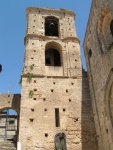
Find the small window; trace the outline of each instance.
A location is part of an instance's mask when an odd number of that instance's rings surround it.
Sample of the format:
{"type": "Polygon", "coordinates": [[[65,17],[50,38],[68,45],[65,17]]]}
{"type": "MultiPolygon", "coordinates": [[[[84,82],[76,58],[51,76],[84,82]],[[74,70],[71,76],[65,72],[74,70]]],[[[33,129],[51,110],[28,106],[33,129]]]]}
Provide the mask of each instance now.
{"type": "Polygon", "coordinates": [[[14,125],[14,121],[12,119],[10,122],[9,120],[9,125],[14,125]]]}
{"type": "Polygon", "coordinates": [[[113,37],[113,19],[110,24],[110,30],[113,37]]]}
{"type": "Polygon", "coordinates": [[[56,127],[60,127],[60,121],[59,112],[59,108],[55,108],[55,123],[56,127]]]}
{"type": "Polygon", "coordinates": [[[47,17],[45,20],[45,35],[48,36],[59,36],[58,31],[58,26],[59,22],[58,24],[58,19],[54,17],[47,17]]]}

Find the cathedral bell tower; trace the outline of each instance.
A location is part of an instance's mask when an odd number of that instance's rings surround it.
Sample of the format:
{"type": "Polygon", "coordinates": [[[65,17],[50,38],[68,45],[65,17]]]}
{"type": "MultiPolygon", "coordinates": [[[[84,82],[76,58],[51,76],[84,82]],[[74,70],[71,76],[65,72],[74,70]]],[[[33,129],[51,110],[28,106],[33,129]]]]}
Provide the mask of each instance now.
{"type": "Polygon", "coordinates": [[[80,139],[78,139],[78,145],[76,141],[77,138],[75,132],[81,138],[81,128],[79,131],[78,129],[81,125],[81,118],[82,80],[82,64],[81,64],[79,39],[77,38],[76,31],[74,24],[75,15],[74,12],[64,9],[57,10],[53,9],[46,9],[42,8],[28,7],[27,10],[27,29],[25,39],[25,54],[24,67],[22,77],[22,94],[21,101],[19,135],[19,142],[20,140],[22,150],[58,150],[59,148],[65,150],[74,150],[76,146],[80,149],[81,145],[80,139]]]}

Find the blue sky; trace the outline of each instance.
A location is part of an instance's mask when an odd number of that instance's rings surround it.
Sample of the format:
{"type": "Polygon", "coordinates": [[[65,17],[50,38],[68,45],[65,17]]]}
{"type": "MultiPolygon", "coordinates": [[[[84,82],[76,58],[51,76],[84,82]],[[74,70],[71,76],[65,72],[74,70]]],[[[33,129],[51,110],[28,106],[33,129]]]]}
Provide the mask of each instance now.
{"type": "Polygon", "coordinates": [[[24,38],[26,30],[26,8],[29,6],[41,7],[50,8],[54,8],[58,9],[61,8],[65,8],[71,10],[73,10],[76,14],[76,18],[75,23],[77,31],[78,38],[80,39],[81,43],[81,51],[83,63],[83,67],[85,68],[85,64],[83,55],[83,51],[82,47],[88,18],[91,4],[91,0],[0,0],[0,63],[2,64],[3,70],[0,74],[0,93],[8,93],[8,89],[10,86],[10,93],[20,93],[21,91],[21,86],[18,84],[22,70],[24,59],[24,38]]]}

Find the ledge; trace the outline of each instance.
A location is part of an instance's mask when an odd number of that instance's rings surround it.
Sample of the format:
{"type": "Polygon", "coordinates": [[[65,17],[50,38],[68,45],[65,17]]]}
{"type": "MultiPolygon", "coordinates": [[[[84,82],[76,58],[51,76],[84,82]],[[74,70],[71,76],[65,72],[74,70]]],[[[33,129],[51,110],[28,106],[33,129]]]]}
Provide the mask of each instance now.
{"type": "Polygon", "coordinates": [[[59,40],[63,41],[63,42],[68,40],[69,41],[75,40],[76,42],[80,44],[80,42],[79,38],[75,37],[66,37],[62,39],[58,37],[52,36],[45,36],[36,34],[32,33],[34,34],[27,34],[24,38],[24,45],[26,45],[26,42],[27,38],[39,38],[44,39],[55,40],[59,40]]]}

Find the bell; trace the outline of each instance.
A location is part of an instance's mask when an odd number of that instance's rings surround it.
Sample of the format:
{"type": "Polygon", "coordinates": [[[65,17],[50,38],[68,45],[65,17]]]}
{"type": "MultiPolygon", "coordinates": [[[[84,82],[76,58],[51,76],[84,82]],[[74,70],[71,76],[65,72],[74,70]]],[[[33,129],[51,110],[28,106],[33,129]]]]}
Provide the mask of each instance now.
{"type": "Polygon", "coordinates": [[[49,26],[52,30],[55,26],[55,25],[52,21],[52,24],[51,22],[49,26]]]}

